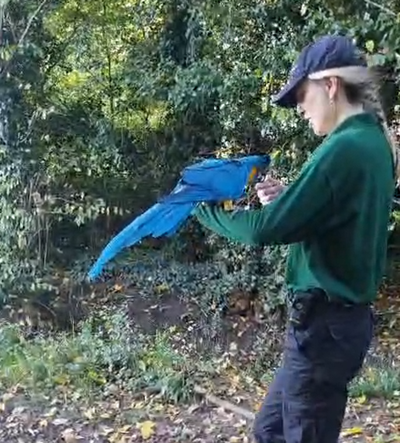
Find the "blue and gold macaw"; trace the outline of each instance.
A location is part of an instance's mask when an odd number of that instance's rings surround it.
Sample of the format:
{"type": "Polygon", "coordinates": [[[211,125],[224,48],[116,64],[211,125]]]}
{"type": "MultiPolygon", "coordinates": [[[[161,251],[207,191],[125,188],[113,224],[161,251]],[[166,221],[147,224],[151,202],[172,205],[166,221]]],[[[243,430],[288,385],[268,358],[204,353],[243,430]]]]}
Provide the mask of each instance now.
{"type": "Polygon", "coordinates": [[[199,204],[205,202],[224,203],[226,210],[233,202],[245,196],[247,186],[255,181],[259,174],[270,165],[270,157],[266,155],[253,155],[235,159],[208,159],[185,168],[178,183],[171,193],[161,199],[151,208],[135,219],[107,244],[89,272],[89,279],[92,280],[98,277],[106,263],[113,259],[122,249],[132,246],[144,238],[150,236],[155,238],[163,236],[171,237],[175,234],[199,204]]]}

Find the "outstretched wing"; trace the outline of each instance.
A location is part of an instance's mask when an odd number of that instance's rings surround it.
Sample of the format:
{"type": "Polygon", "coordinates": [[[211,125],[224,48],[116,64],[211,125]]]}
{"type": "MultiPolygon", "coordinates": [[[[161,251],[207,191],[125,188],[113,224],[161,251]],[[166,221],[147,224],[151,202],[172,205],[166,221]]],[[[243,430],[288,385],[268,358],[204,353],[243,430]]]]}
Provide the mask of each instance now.
{"type": "Polygon", "coordinates": [[[195,206],[193,202],[180,205],[174,205],[157,203],[144,213],[135,219],[110,241],[103,250],[95,263],[90,270],[88,276],[91,281],[99,276],[105,265],[115,257],[120,251],[137,243],[147,236],[159,237],[163,235],[172,236],[190,215],[195,206]]]}

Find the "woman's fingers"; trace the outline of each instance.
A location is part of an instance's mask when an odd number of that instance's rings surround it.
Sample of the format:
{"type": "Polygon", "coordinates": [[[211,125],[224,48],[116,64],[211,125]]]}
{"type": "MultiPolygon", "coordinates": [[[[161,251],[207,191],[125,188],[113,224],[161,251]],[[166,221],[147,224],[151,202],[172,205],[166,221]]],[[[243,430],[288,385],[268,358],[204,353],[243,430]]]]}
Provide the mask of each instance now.
{"type": "Polygon", "coordinates": [[[280,181],[272,178],[268,178],[263,182],[257,183],[255,187],[257,192],[257,195],[260,201],[263,205],[268,203],[275,199],[282,192],[284,188],[280,181]]]}

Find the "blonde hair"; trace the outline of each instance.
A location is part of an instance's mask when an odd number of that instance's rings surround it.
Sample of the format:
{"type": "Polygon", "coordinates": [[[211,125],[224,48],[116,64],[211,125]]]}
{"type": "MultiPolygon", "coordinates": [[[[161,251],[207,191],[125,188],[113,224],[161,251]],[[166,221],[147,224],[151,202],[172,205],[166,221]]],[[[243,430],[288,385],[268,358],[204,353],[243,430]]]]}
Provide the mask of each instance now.
{"type": "Polygon", "coordinates": [[[319,80],[328,77],[337,77],[342,81],[347,96],[350,101],[360,103],[366,112],[373,113],[377,118],[384,132],[391,147],[394,166],[394,171],[397,184],[400,180],[400,173],[399,150],[389,128],[388,124],[380,99],[378,82],[376,77],[369,68],[358,66],[351,66],[347,67],[330,69],[313,73],[308,77],[312,80],[319,80]]]}

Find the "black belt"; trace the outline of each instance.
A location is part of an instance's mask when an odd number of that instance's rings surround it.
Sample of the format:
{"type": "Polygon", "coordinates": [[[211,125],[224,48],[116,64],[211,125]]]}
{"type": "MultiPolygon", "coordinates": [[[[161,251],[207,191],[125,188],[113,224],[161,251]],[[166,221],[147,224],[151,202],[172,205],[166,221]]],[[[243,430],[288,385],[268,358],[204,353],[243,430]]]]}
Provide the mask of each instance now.
{"type": "Polygon", "coordinates": [[[313,288],[308,290],[302,291],[289,291],[287,298],[290,306],[293,306],[297,302],[301,300],[304,295],[311,298],[313,303],[317,305],[326,305],[347,308],[359,307],[364,306],[370,306],[370,303],[356,303],[349,300],[338,298],[333,298],[329,297],[327,293],[323,289],[319,288],[313,288]]]}
{"type": "Polygon", "coordinates": [[[322,289],[317,288],[304,291],[299,291],[288,293],[289,309],[289,322],[293,324],[296,328],[302,328],[306,326],[311,316],[313,316],[316,311],[323,312],[330,309],[339,310],[357,308],[364,308],[370,305],[368,304],[359,304],[349,301],[341,299],[331,299],[322,289]]]}

